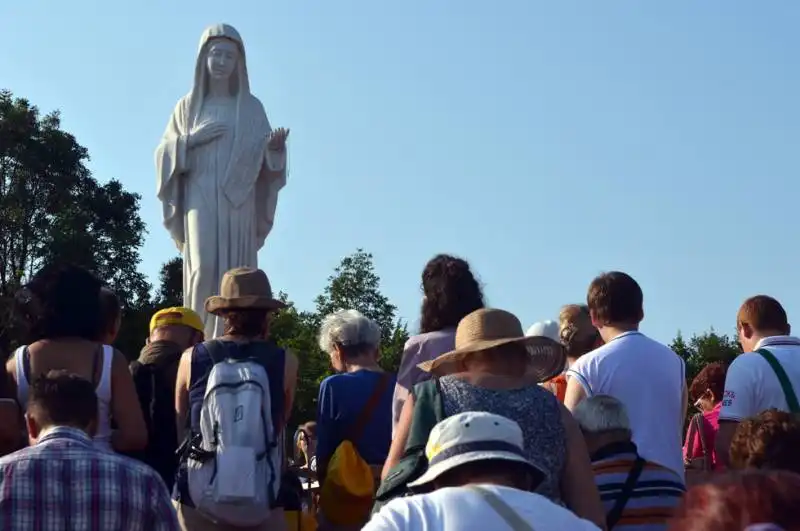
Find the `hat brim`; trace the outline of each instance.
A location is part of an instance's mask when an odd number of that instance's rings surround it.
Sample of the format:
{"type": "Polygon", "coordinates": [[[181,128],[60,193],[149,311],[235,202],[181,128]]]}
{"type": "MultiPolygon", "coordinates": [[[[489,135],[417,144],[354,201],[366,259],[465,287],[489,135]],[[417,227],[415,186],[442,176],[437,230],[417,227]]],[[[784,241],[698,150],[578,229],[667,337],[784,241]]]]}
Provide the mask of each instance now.
{"type": "Polygon", "coordinates": [[[470,354],[481,352],[505,345],[518,344],[527,350],[530,358],[529,375],[536,378],[541,383],[563,372],[566,362],[566,352],[561,344],[543,336],[527,336],[522,337],[475,341],[463,347],[443,354],[432,360],[418,364],[417,367],[423,371],[443,375],[449,371],[441,371],[449,366],[451,368],[470,354]]]}
{"type": "Polygon", "coordinates": [[[210,296],[205,303],[205,308],[206,312],[216,315],[220,312],[225,310],[244,309],[278,310],[288,307],[285,303],[270,297],[256,296],[247,296],[231,298],[227,298],[219,296],[210,296]]]}
{"type": "Polygon", "coordinates": [[[493,460],[500,460],[518,463],[525,465],[529,468],[531,472],[543,479],[547,476],[543,471],[525,458],[515,453],[498,451],[470,452],[454,456],[428,468],[428,470],[419,478],[415,481],[408,483],[409,488],[416,488],[425,486],[433,481],[445,473],[453,469],[466,464],[480,461],[493,460]]]}

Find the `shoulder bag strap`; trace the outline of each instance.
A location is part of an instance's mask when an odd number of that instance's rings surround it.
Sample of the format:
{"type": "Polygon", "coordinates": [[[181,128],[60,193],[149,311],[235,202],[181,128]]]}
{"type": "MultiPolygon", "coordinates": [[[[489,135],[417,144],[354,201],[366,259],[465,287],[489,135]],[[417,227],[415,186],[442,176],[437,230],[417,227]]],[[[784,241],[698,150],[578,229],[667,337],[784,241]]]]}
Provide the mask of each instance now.
{"type": "Polygon", "coordinates": [[[633,489],[643,470],[645,462],[643,458],[637,456],[620,494],[614,505],[607,515],[606,523],[609,530],[613,529],[620,519],[627,503],[631,496],[633,489]]]}
{"type": "MultiPolygon", "coordinates": [[[[697,438],[697,424],[695,423],[695,419],[696,415],[690,419],[688,432],[686,440],[686,444],[688,452],[692,452],[691,451],[697,438]]],[[[686,456],[691,460],[691,455],[686,456]]]]}
{"type": "Polygon", "coordinates": [[[704,425],[704,419],[702,414],[698,414],[693,417],[692,421],[696,426],[696,432],[700,442],[702,454],[704,459],[703,467],[706,471],[711,469],[711,457],[709,454],[704,425]]]}
{"type": "Polygon", "coordinates": [[[766,360],[773,370],[779,381],[791,414],[800,412],[800,404],[787,374],[775,356],[768,349],[760,349],[755,352],[762,356],[766,360]]]}
{"type": "Polygon", "coordinates": [[[369,397],[358,417],[348,431],[348,435],[346,439],[354,443],[361,435],[364,429],[371,418],[372,414],[379,403],[381,398],[389,383],[389,375],[383,372],[380,379],[377,383],[372,393],[369,397]]]}
{"type": "Polygon", "coordinates": [[[474,485],[467,488],[479,495],[483,500],[489,504],[492,508],[506,523],[513,531],[534,531],[534,528],[526,521],[507,503],[493,492],[483,487],[474,485]]]}

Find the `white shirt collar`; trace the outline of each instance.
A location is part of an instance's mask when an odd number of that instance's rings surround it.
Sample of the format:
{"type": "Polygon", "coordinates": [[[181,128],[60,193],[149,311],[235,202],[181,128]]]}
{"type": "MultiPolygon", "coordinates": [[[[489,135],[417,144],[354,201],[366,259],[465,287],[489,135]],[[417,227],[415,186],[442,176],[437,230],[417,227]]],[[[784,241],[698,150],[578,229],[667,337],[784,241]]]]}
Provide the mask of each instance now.
{"type": "Polygon", "coordinates": [[[780,336],[772,336],[763,338],[756,343],[754,350],[757,350],[764,347],[773,346],[800,346],[800,338],[795,337],[793,336],[784,335],[780,336]]]}

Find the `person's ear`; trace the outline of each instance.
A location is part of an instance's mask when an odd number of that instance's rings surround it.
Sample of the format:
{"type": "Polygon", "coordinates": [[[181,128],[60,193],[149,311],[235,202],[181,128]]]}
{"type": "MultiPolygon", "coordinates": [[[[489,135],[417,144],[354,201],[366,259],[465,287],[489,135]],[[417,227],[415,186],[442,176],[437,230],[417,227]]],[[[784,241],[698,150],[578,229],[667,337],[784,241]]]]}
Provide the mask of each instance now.
{"type": "Polygon", "coordinates": [[[38,439],[41,432],[41,428],[33,417],[26,413],[24,417],[29,440],[31,445],[35,445],[38,439]]]}
{"type": "Polygon", "coordinates": [[[598,319],[597,314],[594,310],[590,309],[589,311],[590,315],[590,319],[593,326],[598,330],[604,326],[604,323],[599,320],[601,319],[598,319]]]}
{"type": "Polygon", "coordinates": [[[338,372],[344,372],[346,369],[346,365],[344,359],[344,354],[342,348],[337,344],[333,344],[333,352],[330,354],[332,367],[338,372]]]}
{"type": "Polygon", "coordinates": [[[748,339],[748,340],[752,338],[754,334],[754,331],[750,324],[746,323],[741,323],[740,328],[740,332],[743,338],[748,339]]]}
{"type": "Polygon", "coordinates": [[[717,398],[714,393],[711,389],[707,389],[703,394],[703,398],[707,399],[708,400],[713,404],[717,403],[717,398]]]}

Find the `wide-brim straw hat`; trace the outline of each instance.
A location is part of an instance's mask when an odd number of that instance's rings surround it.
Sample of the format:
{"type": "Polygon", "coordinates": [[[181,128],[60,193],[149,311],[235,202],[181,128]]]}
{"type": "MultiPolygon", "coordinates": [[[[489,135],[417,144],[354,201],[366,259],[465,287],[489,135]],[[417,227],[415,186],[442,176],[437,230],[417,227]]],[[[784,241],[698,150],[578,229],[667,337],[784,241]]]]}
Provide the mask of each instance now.
{"type": "Polygon", "coordinates": [[[419,364],[418,367],[425,372],[441,372],[436,370],[453,367],[469,355],[490,350],[501,346],[515,344],[525,349],[529,356],[529,366],[527,374],[541,382],[548,380],[562,372],[566,362],[566,352],[561,344],[546,337],[538,336],[525,336],[521,323],[517,317],[504,310],[483,308],[475,311],[464,317],[458,324],[455,340],[455,350],[445,353],[430,361],[419,364]]]}
{"type": "Polygon", "coordinates": [[[285,308],[286,304],[278,300],[274,299],[270,283],[265,272],[259,269],[247,268],[236,268],[225,273],[221,281],[220,294],[208,298],[205,302],[205,308],[208,313],[215,314],[226,310],[247,309],[276,310],[285,308]]]}

